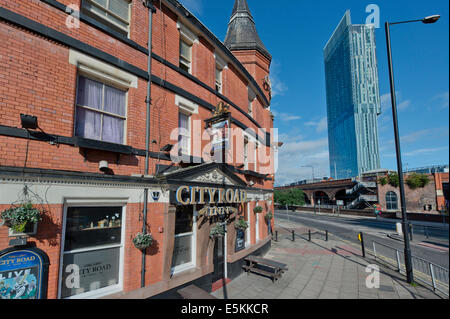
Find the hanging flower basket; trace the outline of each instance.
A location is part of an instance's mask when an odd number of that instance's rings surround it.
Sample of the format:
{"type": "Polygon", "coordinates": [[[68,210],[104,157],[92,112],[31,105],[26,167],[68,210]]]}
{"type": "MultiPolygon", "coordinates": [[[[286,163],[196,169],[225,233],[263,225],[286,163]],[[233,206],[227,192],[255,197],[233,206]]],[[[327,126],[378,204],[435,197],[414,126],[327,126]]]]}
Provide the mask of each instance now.
{"type": "Polygon", "coordinates": [[[256,206],[253,210],[255,214],[256,213],[257,214],[262,212],[263,210],[264,209],[260,206],[256,206]]]}
{"type": "Polygon", "coordinates": [[[136,248],[140,250],[144,250],[152,245],[153,241],[153,238],[151,234],[147,234],[139,233],[133,238],[133,243],[136,248]]]}
{"type": "Polygon", "coordinates": [[[235,223],[235,228],[244,231],[248,228],[248,222],[243,219],[238,219],[235,223]]]}
{"type": "Polygon", "coordinates": [[[31,202],[29,202],[19,206],[10,208],[5,210],[1,213],[1,218],[5,221],[5,225],[11,228],[18,233],[23,233],[28,223],[36,223],[42,219],[40,209],[34,208],[31,202]]]}
{"type": "Polygon", "coordinates": [[[213,238],[223,237],[225,234],[225,230],[223,226],[224,225],[217,224],[211,228],[210,233],[210,238],[215,239],[213,238]]]}

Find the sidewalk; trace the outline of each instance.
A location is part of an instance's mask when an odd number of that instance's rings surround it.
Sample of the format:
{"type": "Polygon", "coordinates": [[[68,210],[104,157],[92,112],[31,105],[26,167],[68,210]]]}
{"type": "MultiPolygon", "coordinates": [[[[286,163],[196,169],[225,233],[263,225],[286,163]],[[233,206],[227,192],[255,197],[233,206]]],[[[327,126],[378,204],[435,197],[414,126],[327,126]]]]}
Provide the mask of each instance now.
{"type": "Polygon", "coordinates": [[[287,264],[290,269],[282,275],[281,279],[272,284],[272,279],[253,273],[248,274],[244,273],[225,286],[211,293],[218,298],[239,299],[437,299],[441,298],[428,289],[419,285],[414,287],[408,284],[403,276],[392,270],[383,267],[369,258],[362,259],[360,249],[330,235],[327,243],[324,237],[315,235],[311,243],[307,239],[307,235],[297,236],[294,243],[291,235],[284,228],[294,229],[297,234],[307,233],[307,228],[300,227],[298,223],[292,224],[286,221],[277,221],[275,230],[278,230],[278,242],[272,241],[272,247],[264,257],[270,259],[287,264]],[[380,287],[371,289],[366,287],[366,277],[371,274],[366,272],[367,264],[374,264],[380,267],[380,287]]]}

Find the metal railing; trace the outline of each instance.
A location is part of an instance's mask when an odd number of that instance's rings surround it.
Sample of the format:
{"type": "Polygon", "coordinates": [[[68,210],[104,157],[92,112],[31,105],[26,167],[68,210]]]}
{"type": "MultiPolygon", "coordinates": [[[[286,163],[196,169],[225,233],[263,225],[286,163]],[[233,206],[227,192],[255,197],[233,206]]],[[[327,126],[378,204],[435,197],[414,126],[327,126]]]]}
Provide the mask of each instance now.
{"type": "MultiPolygon", "coordinates": [[[[417,256],[411,255],[411,257],[415,280],[419,281],[432,287],[434,291],[439,291],[449,297],[449,270],[417,256]]],[[[406,273],[404,262],[404,253],[396,249],[380,243],[373,241],[373,252],[375,257],[388,263],[397,268],[397,271],[401,273],[406,273]]]]}

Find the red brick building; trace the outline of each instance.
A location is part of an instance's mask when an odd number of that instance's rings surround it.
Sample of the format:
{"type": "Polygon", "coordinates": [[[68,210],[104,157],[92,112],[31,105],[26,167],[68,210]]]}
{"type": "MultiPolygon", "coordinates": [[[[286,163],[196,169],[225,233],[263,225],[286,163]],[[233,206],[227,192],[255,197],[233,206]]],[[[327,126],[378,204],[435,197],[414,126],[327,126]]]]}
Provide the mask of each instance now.
{"type": "MultiPolygon", "coordinates": [[[[214,282],[223,277],[232,279],[239,274],[245,256],[266,251],[270,245],[270,228],[264,216],[273,210],[273,150],[275,143],[270,105],[271,93],[268,77],[271,57],[258,35],[246,1],[236,0],[232,13],[226,40],[222,42],[176,0],[148,1],[130,0],[0,0],[0,212],[30,202],[42,212],[42,220],[23,231],[29,246],[35,246],[45,253],[49,260],[47,298],[126,298],[171,297],[181,287],[193,282],[210,291],[214,282]],[[143,252],[134,246],[133,240],[139,232],[153,235],[153,244],[143,252]],[[227,231],[224,237],[210,237],[211,229],[225,220],[227,231]],[[224,126],[232,130],[227,139],[213,140],[211,134],[224,126]],[[242,233],[233,226],[241,216],[250,226],[242,233]],[[259,214],[253,212],[254,206],[263,206],[263,212],[259,214]],[[222,145],[227,149],[223,158],[222,145]]],[[[6,225],[0,226],[0,250],[10,248],[19,234],[6,225]]],[[[4,270],[0,261],[0,281],[4,270]]]]}

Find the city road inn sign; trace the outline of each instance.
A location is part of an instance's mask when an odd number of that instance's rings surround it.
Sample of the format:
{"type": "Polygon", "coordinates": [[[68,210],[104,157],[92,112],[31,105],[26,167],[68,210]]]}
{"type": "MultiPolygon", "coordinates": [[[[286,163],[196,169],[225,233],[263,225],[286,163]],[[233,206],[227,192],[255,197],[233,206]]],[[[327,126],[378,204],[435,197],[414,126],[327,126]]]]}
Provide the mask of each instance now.
{"type": "Polygon", "coordinates": [[[241,204],[246,202],[247,198],[247,191],[239,189],[206,187],[201,187],[179,186],[175,193],[176,203],[179,205],[185,205],[206,204],[207,206],[199,212],[199,215],[206,215],[209,217],[219,215],[228,215],[239,211],[234,205],[226,207],[223,205],[230,204],[241,204]]]}
{"type": "Polygon", "coordinates": [[[47,299],[48,272],[49,260],[47,255],[41,250],[36,248],[10,248],[0,251],[0,299],[47,299]]]}

